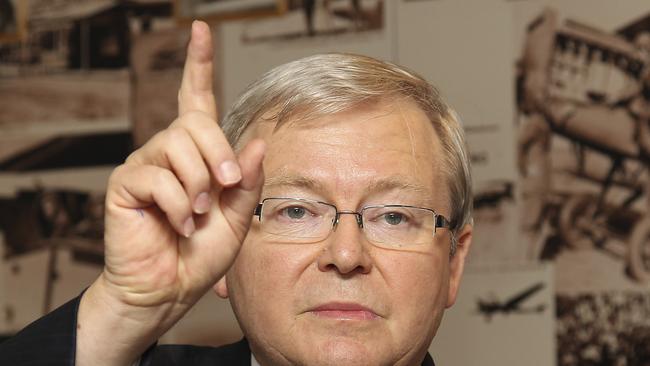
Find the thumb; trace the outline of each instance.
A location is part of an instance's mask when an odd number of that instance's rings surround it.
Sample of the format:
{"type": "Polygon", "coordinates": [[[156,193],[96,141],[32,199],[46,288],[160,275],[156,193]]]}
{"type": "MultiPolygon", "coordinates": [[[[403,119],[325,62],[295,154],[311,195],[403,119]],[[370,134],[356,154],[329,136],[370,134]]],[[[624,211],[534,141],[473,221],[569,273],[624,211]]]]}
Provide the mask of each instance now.
{"type": "Polygon", "coordinates": [[[265,142],[260,139],[254,139],[247,144],[238,156],[238,161],[241,169],[242,177],[241,181],[236,186],[225,189],[222,193],[220,200],[221,209],[224,216],[239,239],[243,241],[247,233],[255,208],[259,202],[261,192],[264,182],[264,176],[262,164],[266,148],[265,142]]]}

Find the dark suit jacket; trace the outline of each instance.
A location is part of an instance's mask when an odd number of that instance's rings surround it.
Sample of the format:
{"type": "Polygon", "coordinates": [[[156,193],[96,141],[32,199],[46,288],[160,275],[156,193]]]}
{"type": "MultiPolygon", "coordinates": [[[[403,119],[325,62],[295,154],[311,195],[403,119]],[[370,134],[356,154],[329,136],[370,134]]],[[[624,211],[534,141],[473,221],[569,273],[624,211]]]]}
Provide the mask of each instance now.
{"type": "MultiPolygon", "coordinates": [[[[48,366],[59,365],[74,366],[76,343],[76,321],[80,297],[77,297],[40,319],[32,323],[10,339],[0,344],[0,365],[48,366]]],[[[247,341],[244,339],[236,343],[219,347],[205,347],[185,345],[154,345],[147,350],[141,359],[140,366],[183,366],[187,365],[204,366],[230,365],[237,366],[251,366],[251,353],[247,341]]],[[[428,353],[421,366],[435,366],[428,353]]]]}

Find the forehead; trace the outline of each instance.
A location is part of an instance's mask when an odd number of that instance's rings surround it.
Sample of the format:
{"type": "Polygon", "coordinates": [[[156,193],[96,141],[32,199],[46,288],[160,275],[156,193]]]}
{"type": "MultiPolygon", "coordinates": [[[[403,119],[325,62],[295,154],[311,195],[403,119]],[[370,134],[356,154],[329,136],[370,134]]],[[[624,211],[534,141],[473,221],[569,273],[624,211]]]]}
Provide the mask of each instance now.
{"type": "Polygon", "coordinates": [[[307,120],[288,120],[279,126],[274,122],[263,121],[255,123],[251,128],[250,138],[263,138],[267,143],[267,153],[264,163],[267,188],[294,183],[305,186],[311,190],[339,195],[355,195],[375,189],[380,190],[402,189],[425,196],[435,191],[439,193],[442,180],[441,151],[440,142],[428,117],[416,104],[408,100],[396,100],[389,102],[381,102],[355,109],[307,120]]]}

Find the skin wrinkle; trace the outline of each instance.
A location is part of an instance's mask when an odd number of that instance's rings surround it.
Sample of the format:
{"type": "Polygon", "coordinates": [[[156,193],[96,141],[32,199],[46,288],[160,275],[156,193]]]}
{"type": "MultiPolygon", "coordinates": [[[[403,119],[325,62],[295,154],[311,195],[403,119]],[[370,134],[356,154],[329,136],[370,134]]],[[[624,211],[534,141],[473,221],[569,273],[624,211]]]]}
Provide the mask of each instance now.
{"type": "MultiPolygon", "coordinates": [[[[414,161],[416,159],[415,155],[415,143],[410,125],[408,119],[406,118],[400,102],[396,102],[397,107],[399,110],[400,116],[400,120],[402,121],[406,128],[408,132],[409,140],[411,147],[411,156],[414,161]]],[[[416,168],[417,169],[417,164],[413,164],[416,168]]],[[[415,171],[416,175],[419,172],[415,171]]]]}
{"type": "MultiPolygon", "coordinates": [[[[262,343],[266,343],[267,347],[267,349],[269,349],[274,352],[281,358],[282,358],[287,362],[291,362],[284,355],[271,344],[264,341],[265,340],[263,339],[267,337],[259,337],[261,339],[262,343]]],[[[260,329],[261,327],[256,326],[258,325],[253,324],[253,328],[256,329],[260,329]]],[[[255,288],[253,288],[253,291],[252,296],[256,296],[255,293],[255,288]]],[[[260,272],[256,272],[256,276],[259,275],[260,272]]],[[[292,329],[290,329],[286,332],[290,333],[292,329]]]]}
{"type": "MultiPolygon", "coordinates": [[[[441,141],[438,140],[438,151],[435,152],[435,156],[440,156],[445,162],[436,166],[437,178],[441,177],[446,180],[447,187],[452,187],[455,176],[450,169],[453,164],[449,159],[448,154],[442,154],[440,150],[442,149],[441,141]]],[[[400,101],[395,103],[399,109],[401,119],[404,123],[409,133],[409,137],[411,144],[413,159],[416,159],[415,148],[415,144],[410,124],[408,123],[408,119],[404,117],[404,112],[402,108],[402,102],[400,101]]],[[[433,116],[435,117],[428,116],[429,121],[431,122],[431,126],[434,127],[434,134],[438,137],[440,132],[436,129],[445,127],[441,126],[437,127],[433,121],[435,119],[439,120],[440,116],[433,116]]],[[[444,215],[447,219],[454,220],[450,213],[444,215]]],[[[445,121],[440,121],[437,123],[442,123],[445,121]]],[[[450,202],[449,197],[446,201],[450,202]]],[[[458,228],[459,230],[463,228],[458,228]]]]}
{"type": "MultiPolygon", "coordinates": [[[[361,364],[409,364],[417,362],[426,349],[423,345],[435,331],[447,299],[449,273],[447,236],[436,236],[435,245],[411,250],[393,250],[376,247],[368,242],[352,218],[345,215],[337,232],[321,243],[300,246],[293,244],[260,245],[265,236],[255,231],[243,246],[239,256],[228,277],[235,298],[235,312],[241,311],[248,330],[264,328],[262,333],[249,333],[258,361],[291,365],[336,363],[361,364]],[[313,318],[312,314],[297,314],[325,301],[355,301],[369,306],[387,319],[374,323],[348,323],[313,318]],[[360,265],[347,261],[347,256],[368,262],[369,272],[341,272],[331,267],[323,272],[323,266],[342,260],[338,265],[360,265]],[[258,262],[239,258],[265,258],[263,269],[258,262]],[[311,342],[317,346],[310,350],[304,346],[311,342]],[[421,341],[413,341],[413,333],[421,341]],[[270,279],[269,273],[279,273],[270,279]]],[[[438,169],[440,161],[432,151],[440,142],[425,116],[411,104],[403,104],[400,109],[390,103],[377,110],[351,112],[322,118],[320,124],[311,123],[309,128],[281,128],[274,132],[258,125],[254,135],[267,139],[269,152],[264,163],[268,185],[264,188],[263,197],[300,194],[334,204],[344,211],[370,204],[403,203],[430,207],[444,215],[449,215],[448,192],[432,188],[443,186],[438,169]],[[410,191],[400,189],[400,182],[410,184],[414,189],[410,191]],[[296,177],[291,171],[299,171],[303,174],[296,177]],[[374,124],[378,115],[386,116],[374,124]],[[429,199],[431,204],[420,204],[429,199]]]]}
{"type": "MultiPolygon", "coordinates": [[[[264,190],[272,190],[283,191],[289,187],[311,192],[327,192],[327,196],[334,196],[325,186],[314,179],[289,171],[285,167],[270,174],[264,185],[264,190]]],[[[429,197],[429,190],[422,185],[411,182],[404,181],[403,177],[397,175],[379,179],[373,179],[367,186],[365,190],[367,192],[366,197],[379,196],[394,191],[402,196],[407,197],[408,193],[421,197],[429,197]]],[[[424,203],[431,205],[431,201],[425,198],[424,200],[420,199],[415,200],[411,199],[407,199],[394,201],[377,200],[372,202],[372,204],[406,204],[420,206],[424,203]]],[[[340,210],[357,210],[366,205],[367,201],[365,203],[355,208],[350,208],[336,207],[340,210]]],[[[296,196],[296,198],[310,198],[308,197],[296,196]]],[[[262,198],[267,198],[264,194],[262,198]]]]}
{"type": "MultiPolygon", "coordinates": [[[[371,116],[357,122],[355,123],[363,123],[375,119],[379,119],[388,115],[394,112],[394,106],[378,111],[371,108],[376,107],[377,103],[373,103],[365,108],[364,110],[369,108],[374,112],[371,116]]],[[[302,120],[297,120],[287,124],[296,129],[310,129],[314,127],[315,121],[313,120],[308,121],[302,120]],[[296,122],[302,122],[299,124],[296,122]]],[[[336,141],[324,141],[321,139],[313,142],[333,148],[339,147],[340,143],[337,144],[336,141]]],[[[409,129],[409,136],[411,143],[411,156],[415,159],[419,154],[415,154],[415,147],[413,142],[413,138],[410,126],[407,122],[409,129]]],[[[278,128],[278,124],[272,127],[272,136],[282,129],[278,128]]],[[[261,124],[257,124],[254,128],[258,134],[263,127],[266,127],[261,124]]],[[[404,114],[401,105],[398,106],[402,115],[404,114]]],[[[389,149],[389,151],[398,151],[395,149],[389,149]]],[[[378,145],[375,143],[369,146],[378,145]]],[[[381,146],[385,149],[385,145],[381,146]]],[[[404,116],[402,119],[405,120],[404,116]]],[[[383,140],[381,140],[383,144],[383,140]]],[[[415,164],[416,168],[417,164],[415,164]]]]}
{"type": "MultiPolygon", "coordinates": [[[[308,366],[307,364],[299,363],[298,360],[291,360],[284,355],[280,350],[276,348],[273,344],[266,342],[262,339],[261,341],[267,345],[268,349],[286,362],[293,365],[300,366],[308,366]]],[[[291,334],[296,333],[295,327],[297,326],[296,321],[300,314],[296,314],[294,317],[294,321],[291,325],[286,331],[285,334],[291,334]]],[[[309,261],[311,262],[306,262],[309,266],[314,265],[315,261],[309,261]]],[[[299,272],[302,273],[304,269],[299,272]]],[[[327,250],[327,247],[324,248],[327,250]]],[[[290,335],[287,337],[291,337],[290,335]]]]}
{"type": "Polygon", "coordinates": [[[471,180],[464,143],[457,115],[444,101],[436,88],[429,84],[418,73],[387,63],[383,63],[357,55],[331,54],[315,56],[287,64],[274,70],[255,83],[227,115],[223,123],[230,142],[239,145],[252,130],[248,126],[259,121],[276,123],[275,119],[281,117],[280,125],[297,123],[306,120],[314,120],[325,116],[382,105],[390,104],[397,100],[404,100],[405,104],[415,104],[428,118],[443,141],[442,155],[436,158],[445,162],[439,167],[453,188],[452,193],[454,198],[452,221],[454,232],[458,234],[464,224],[471,223],[471,180]],[[315,80],[322,84],[313,85],[315,80]],[[377,78],[380,73],[385,76],[377,78]]]}
{"type": "MultiPolygon", "coordinates": [[[[431,208],[457,222],[457,216],[451,217],[450,194],[458,189],[452,172],[462,181],[470,176],[447,163],[455,161],[456,154],[464,154],[461,146],[454,142],[457,125],[453,117],[447,124],[447,107],[439,98],[438,93],[418,77],[398,68],[354,57],[354,62],[347,62],[348,57],[326,55],[308,59],[264,77],[235,107],[233,117],[225,117],[224,130],[232,143],[242,147],[250,137],[262,137],[267,141],[277,141],[276,137],[292,135],[293,139],[286,139],[277,145],[265,163],[265,173],[284,166],[311,173],[309,177],[321,183],[324,189],[318,191],[286,186],[266,188],[265,194],[308,194],[311,198],[333,203],[343,210],[366,205],[369,200],[393,201],[427,197],[431,204],[413,204],[431,208]],[[425,185],[430,195],[421,195],[409,193],[369,196],[367,191],[369,170],[382,177],[391,172],[425,185]],[[391,115],[389,124],[366,123],[378,114],[391,115]],[[349,139],[322,128],[321,123],[339,126],[349,139]],[[283,120],[278,124],[273,118],[259,121],[266,110],[283,120]],[[318,148],[340,150],[338,157],[331,153],[320,152],[318,148]],[[297,133],[301,126],[314,130],[315,134],[297,133]],[[330,74],[343,76],[344,81],[331,82],[330,74]],[[271,126],[269,133],[261,132],[261,125],[271,126]],[[361,110],[374,113],[354,114],[361,110]],[[355,68],[353,76],[346,68],[355,68]],[[291,85],[302,85],[298,91],[291,85]],[[403,98],[403,104],[394,104],[403,98]]],[[[263,253],[248,250],[243,244],[241,254],[267,257],[269,265],[266,275],[259,275],[256,296],[268,295],[257,301],[247,301],[247,286],[241,286],[232,294],[239,297],[243,313],[254,318],[256,326],[269,326],[258,337],[273,337],[255,342],[257,359],[264,365],[318,365],[331,364],[401,366],[418,364],[426,350],[424,343],[434,335],[440,318],[439,311],[453,302],[458,275],[471,240],[471,227],[463,228],[458,255],[450,259],[448,230],[441,230],[434,241],[436,245],[410,252],[377,248],[364,241],[350,216],[345,214],[342,229],[331,240],[312,246],[277,246],[278,251],[263,253]],[[300,306],[296,300],[308,293],[305,286],[312,286],[312,296],[336,296],[354,289],[356,275],[319,271],[314,262],[319,259],[333,260],[336,251],[359,252],[362,248],[368,251],[373,267],[365,281],[357,284],[364,289],[354,292],[363,296],[365,290],[387,305],[399,302],[397,321],[391,323],[388,332],[379,329],[355,336],[351,328],[339,327],[331,330],[322,323],[306,327],[301,318],[290,311],[291,305],[300,306]],[[281,257],[298,256],[292,268],[287,268],[281,257]],[[386,291],[389,298],[381,298],[382,291],[386,291]],[[345,240],[338,246],[329,244],[345,240]],[[331,275],[319,277],[318,272],[331,275]],[[362,240],[353,246],[352,240],[362,240]]],[[[459,192],[453,197],[456,203],[467,192],[459,192]]],[[[453,204],[455,212],[461,202],[453,204]]],[[[317,263],[323,268],[327,261],[317,263]]],[[[344,262],[348,269],[352,263],[344,262]]]]}

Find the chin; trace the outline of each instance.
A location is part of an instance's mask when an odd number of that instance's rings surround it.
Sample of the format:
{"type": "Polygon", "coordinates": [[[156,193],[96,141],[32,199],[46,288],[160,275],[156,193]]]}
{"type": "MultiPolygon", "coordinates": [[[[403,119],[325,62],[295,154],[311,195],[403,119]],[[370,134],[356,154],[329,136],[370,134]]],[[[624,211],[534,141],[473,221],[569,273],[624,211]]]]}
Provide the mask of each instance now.
{"type": "Polygon", "coordinates": [[[391,364],[391,362],[381,362],[378,358],[378,352],[371,352],[364,344],[346,339],[331,339],[324,342],[316,351],[314,362],[306,362],[310,365],[339,365],[343,366],[370,365],[374,365],[391,364]]]}
{"type": "Polygon", "coordinates": [[[301,353],[307,357],[299,364],[310,365],[330,365],[353,366],[360,365],[387,366],[413,364],[410,359],[417,356],[412,349],[400,349],[398,345],[391,342],[391,334],[376,334],[366,338],[370,334],[362,335],[326,335],[320,334],[314,338],[306,337],[299,347],[303,348],[301,353]]]}

